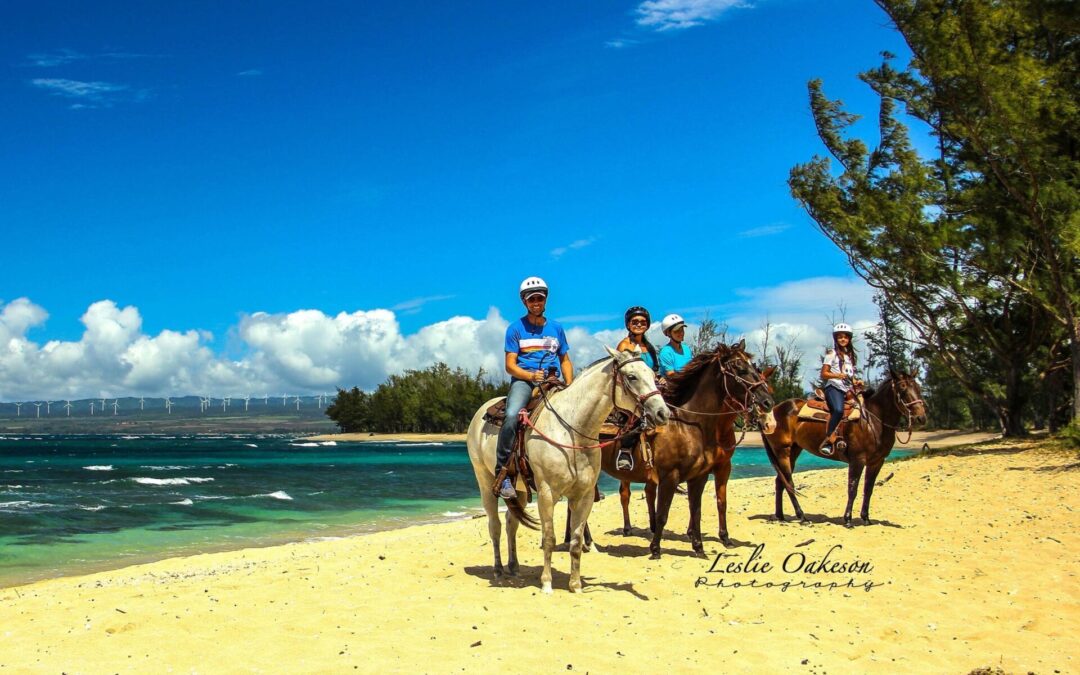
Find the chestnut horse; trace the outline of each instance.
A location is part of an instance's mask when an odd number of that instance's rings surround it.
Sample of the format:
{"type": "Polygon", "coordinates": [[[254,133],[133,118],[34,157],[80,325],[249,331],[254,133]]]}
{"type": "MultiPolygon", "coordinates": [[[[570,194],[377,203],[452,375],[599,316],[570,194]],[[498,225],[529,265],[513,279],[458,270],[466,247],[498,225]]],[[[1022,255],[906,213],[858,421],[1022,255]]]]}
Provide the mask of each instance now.
{"type": "MultiPolygon", "coordinates": [[[[769,410],[773,405],[766,379],[753,363],[743,341],[730,346],[719,344],[715,350],[696,356],[682,370],[668,377],[665,399],[674,413],[668,425],[648,434],[653,451],[653,464],[657,485],[657,499],[654,528],[650,549],[652,559],[660,558],[660,545],[674,494],[679,483],[686,482],[690,509],[689,535],[693,549],[698,555],[704,555],[701,533],[701,498],[710,473],[716,473],[720,539],[726,547],[732,545],[726,522],[727,485],[736,444],[735,420],[738,415],[755,416],[769,410]]],[[[617,471],[612,474],[623,479],[617,471]]]]}
{"type": "Polygon", "coordinates": [[[926,423],[926,410],[919,385],[912,375],[890,370],[889,376],[876,391],[866,390],[862,415],[858,420],[844,423],[843,435],[847,444],[846,449],[836,449],[830,457],[818,451],[825,437],[826,423],[797,419],[798,411],[804,403],[804,399],[791,399],[780,403],[772,410],[777,425],[771,433],[761,433],[765,448],[777,472],[775,487],[775,509],[777,520],[784,521],[782,492],[788,493],[797,517],[805,523],[807,519],[798,502],[793,486],[793,473],[799,453],[805,449],[820,457],[848,463],[847,503],[844,515],[844,526],[852,527],[852,510],[861,474],[866,471],[863,499],[860,516],[864,524],[870,524],[869,505],[876,479],[896,440],[896,432],[902,417],[908,418],[908,428],[926,423]]]}

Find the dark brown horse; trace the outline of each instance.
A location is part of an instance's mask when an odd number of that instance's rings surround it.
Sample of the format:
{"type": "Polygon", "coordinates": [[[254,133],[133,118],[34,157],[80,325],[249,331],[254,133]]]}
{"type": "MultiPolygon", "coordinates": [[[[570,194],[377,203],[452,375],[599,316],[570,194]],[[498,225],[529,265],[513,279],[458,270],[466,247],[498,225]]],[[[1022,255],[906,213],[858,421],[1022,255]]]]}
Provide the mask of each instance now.
{"type": "MultiPolygon", "coordinates": [[[[672,500],[680,483],[686,482],[690,506],[690,522],[687,532],[696,553],[704,554],[700,527],[702,495],[710,473],[715,475],[720,540],[727,546],[733,545],[727,526],[727,484],[731,471],[731,462],[736,446],[735,420],[739,416],[755,417],[766,412],[774,405],[766,377],[774,370],[758,371],[745,349],[745,340],[729,346],[720,343],[715,350],[694,357],[681,371],[670,376],[664,392],[665,400],[673,410],[673,415],[667,426],[647,433],[647,439],[652,449],[652,467],[647,467],[638,447],[634,449],[634,467],[630,472],[615,469],[618,441],[602,448],[601,466],[604,471],[619,480],[624,519],[624,534],[630,534],[628,507],[631,483],[645,483],[652,532],[651,559],[660,558],[660,543],[672,500]]],[[[586,541],[592,542],[586,525],[586,541]]]]}
{"type": "Polygon", "coordinates": [[[912,375],[890,371],[890,375],[875,392],[867,391],[861,418],[844,423],[843,436],[847,445],[844,449],[837,448],[831,456],[822,455],[819,450],[825,437],[826,426],[824,422],[797,419],[798,412],[804,403],[803,399],[791,399],[780,403],[773,410],[776,426],[772,433],[761,433],[766,449],[777,473],[775,488],[775,508],[777,520],[783,521],[783,491],[788,493],[797,517],[808,522],[795,495],[792,477],[797,459],[802,450],[808,450],[817,456],[848,463],[847,502],[844,517],[845,526],[852,527],[852,510],[862,472],[866,471],[862,506],[860,515],[864,524],[870,524],[869,505],[876,479],[886,458],[893,448],[901,418],[907,418],[909,427],[923,425],[926,421],[926,410],[918,383],[912,375]]]}
{"type": "Polygon", "coordinates": [[[657,490],[654,531],[650,547],[652,560],[660,558],[660,545],[674,494],[679,483],[686,482],[690,511],[689,535],[694,552],[704,555],[701,533],[701,498],[710,473],[715,473],[717,480],[717,499],[719,518],[719,537],[726,547],[732,545],[726,522],[727,482],[731,469],[731,460],[736,446],[735,419],[740,415],[755,416],[770,409],[773,405],[767,381],[753,364],[750,356],[745,350],[745,340],[730,346],[721,344],[713,351],[696,356],[679,372],[669,376],[665,398],[674,413],[668,426],[649,433],[657,490]]]}

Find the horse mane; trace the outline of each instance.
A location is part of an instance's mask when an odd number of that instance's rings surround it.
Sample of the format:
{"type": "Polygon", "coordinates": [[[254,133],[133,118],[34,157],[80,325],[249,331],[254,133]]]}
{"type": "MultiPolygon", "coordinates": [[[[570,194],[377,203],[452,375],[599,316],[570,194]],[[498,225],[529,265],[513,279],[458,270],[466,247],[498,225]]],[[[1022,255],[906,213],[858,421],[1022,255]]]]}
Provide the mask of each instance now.
{"type": "Polygon", "coordinates": [[[702,374],[708,365],[721,362],[729,357],[741,354],[749,360],[751,356],[743,350],[737,349],[738,345],[728,346],[720,342],[714,350],[704,352],[695,356],[679,371],[668,376],[665,398],[677,405],[681,405],[691,398],[696,390],[702,374]]]}

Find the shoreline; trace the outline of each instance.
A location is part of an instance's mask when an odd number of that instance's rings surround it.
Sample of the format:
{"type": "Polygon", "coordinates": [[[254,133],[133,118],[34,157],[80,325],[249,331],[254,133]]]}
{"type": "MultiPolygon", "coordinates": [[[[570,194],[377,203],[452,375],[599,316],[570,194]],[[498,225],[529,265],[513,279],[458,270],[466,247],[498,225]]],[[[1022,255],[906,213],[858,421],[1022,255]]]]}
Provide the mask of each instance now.
{"type": "Polygon", "coordinates": [[[223,670],[470,670],[518,664],[523,652],[543,670],[593,671],[710,668],[716,661],[771,670],[958,671],[997,666],[1009,672],[1075,672],[1080,651],[1071,638],[1080,626],[1080,589],[1074,563],[1080,547],[1074,512],[1080,508],[1080,473],[1075,452],[1054,451],[1033,441],[1010,441],[936,452],[893,464],[894,477],[875,491],[872,512],[878,525],[845,529],[839,523],[846,480],[842,468],[795,474],[811,526],[772,522],[772,478],[746,478],[730,488],[729,527],[738,547],[725,550],[716,539],[716,513],[709,499],[703,514],[707,559],[693,557],[682,530],[687,514],[685,498],[676,498],[661,560],[649,560],[640,492],[631,501],[634,535],[622,537],[618,499],[598,502],[590,519],[598,547],[583,557],[584,595],[566,591],[569,558],[564,551],[553,556],[555,595],[540,594],[537,534],[520,530],[521,578],[494,579],[486,518],[422,525],[339,539],[199,555],[0,590],[0,648],[12,670],[216,669],[223,670]],[[824,560],[847,568],[809,572],[810,563],[824,560]],[[709,572],[716,563],[743,563],[743,571],[709,572]],[[678,626],[680,640],[642,639],[666,634],[678,626]]]}

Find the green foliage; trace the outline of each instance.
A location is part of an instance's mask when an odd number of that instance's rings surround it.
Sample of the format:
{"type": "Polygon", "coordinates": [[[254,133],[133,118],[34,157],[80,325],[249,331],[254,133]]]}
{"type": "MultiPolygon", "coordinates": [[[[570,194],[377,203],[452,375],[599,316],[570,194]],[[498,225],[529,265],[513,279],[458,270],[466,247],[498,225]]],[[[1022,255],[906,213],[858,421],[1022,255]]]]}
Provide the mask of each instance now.
{"type": "Polygon", "coordinates": [[[727,339],[728,326],[713,319],[706,313],[702,319],[695,338],[692,348],[693,354],[701,354],[713,350],[721,343],[726,343],[727,339]]]}
{"type": "Polygon", "coordinates": [[[391,433],[409,432],[426,433],[453,433],[464,432],[477,409],[484,403],[492,398],[505,395],[508,390],[508,383],[492,383],[485,378],[482,370],[473,377],[460,368],[452,370],[442,362],[423,370],[410,370],[400,375],[393,375],[370,394],[355,387],[351,390],[340,390],[334,401],[325,412],[345,432],[369,431],[391,433]]]}
{"type": "Polygon", "coordinates": [[[1080,451],[1080,419],[1074,419],[1070,424],[1059,431],[1056,437],[1059,440],[1068,448],[1076,451],[1080,451]]]}
{"type": "MultiPolygon", "coordinates": [[[[878,0],[912,49],[915,57],[905,70],[896,70],[887,53],[881,66],[859,76],[880,96],[878,145],[873,149],[846,134],[857,117],[824,95],[820,80],[809,83],[810,103],[819,135],[832,158],[816,157],[790,171],[790,189],[823,231],[848,257],[853,269],[882,293],[892,320],[910,325],[915,345],[936,369],[942,369],[973,399],[994,411],[1005,434],[1023,434],[1022,417],[1047,363],[1038,363],[1040,348],[1056,340],[1070,344],[1073,378],[1073,407],[1080,405],[1076,391],[1080,361],[1080,259],[1077,246],[1078,167],[1077,18],[1069,3],[1034,0],[878,0]],[[934,157],[920,158],[897,116],[900,109],[929,128],[937,144],[934,157]]],[[[896,346],[885,335],[877,351],[887,360],[898,357],[896,346]]]]}

